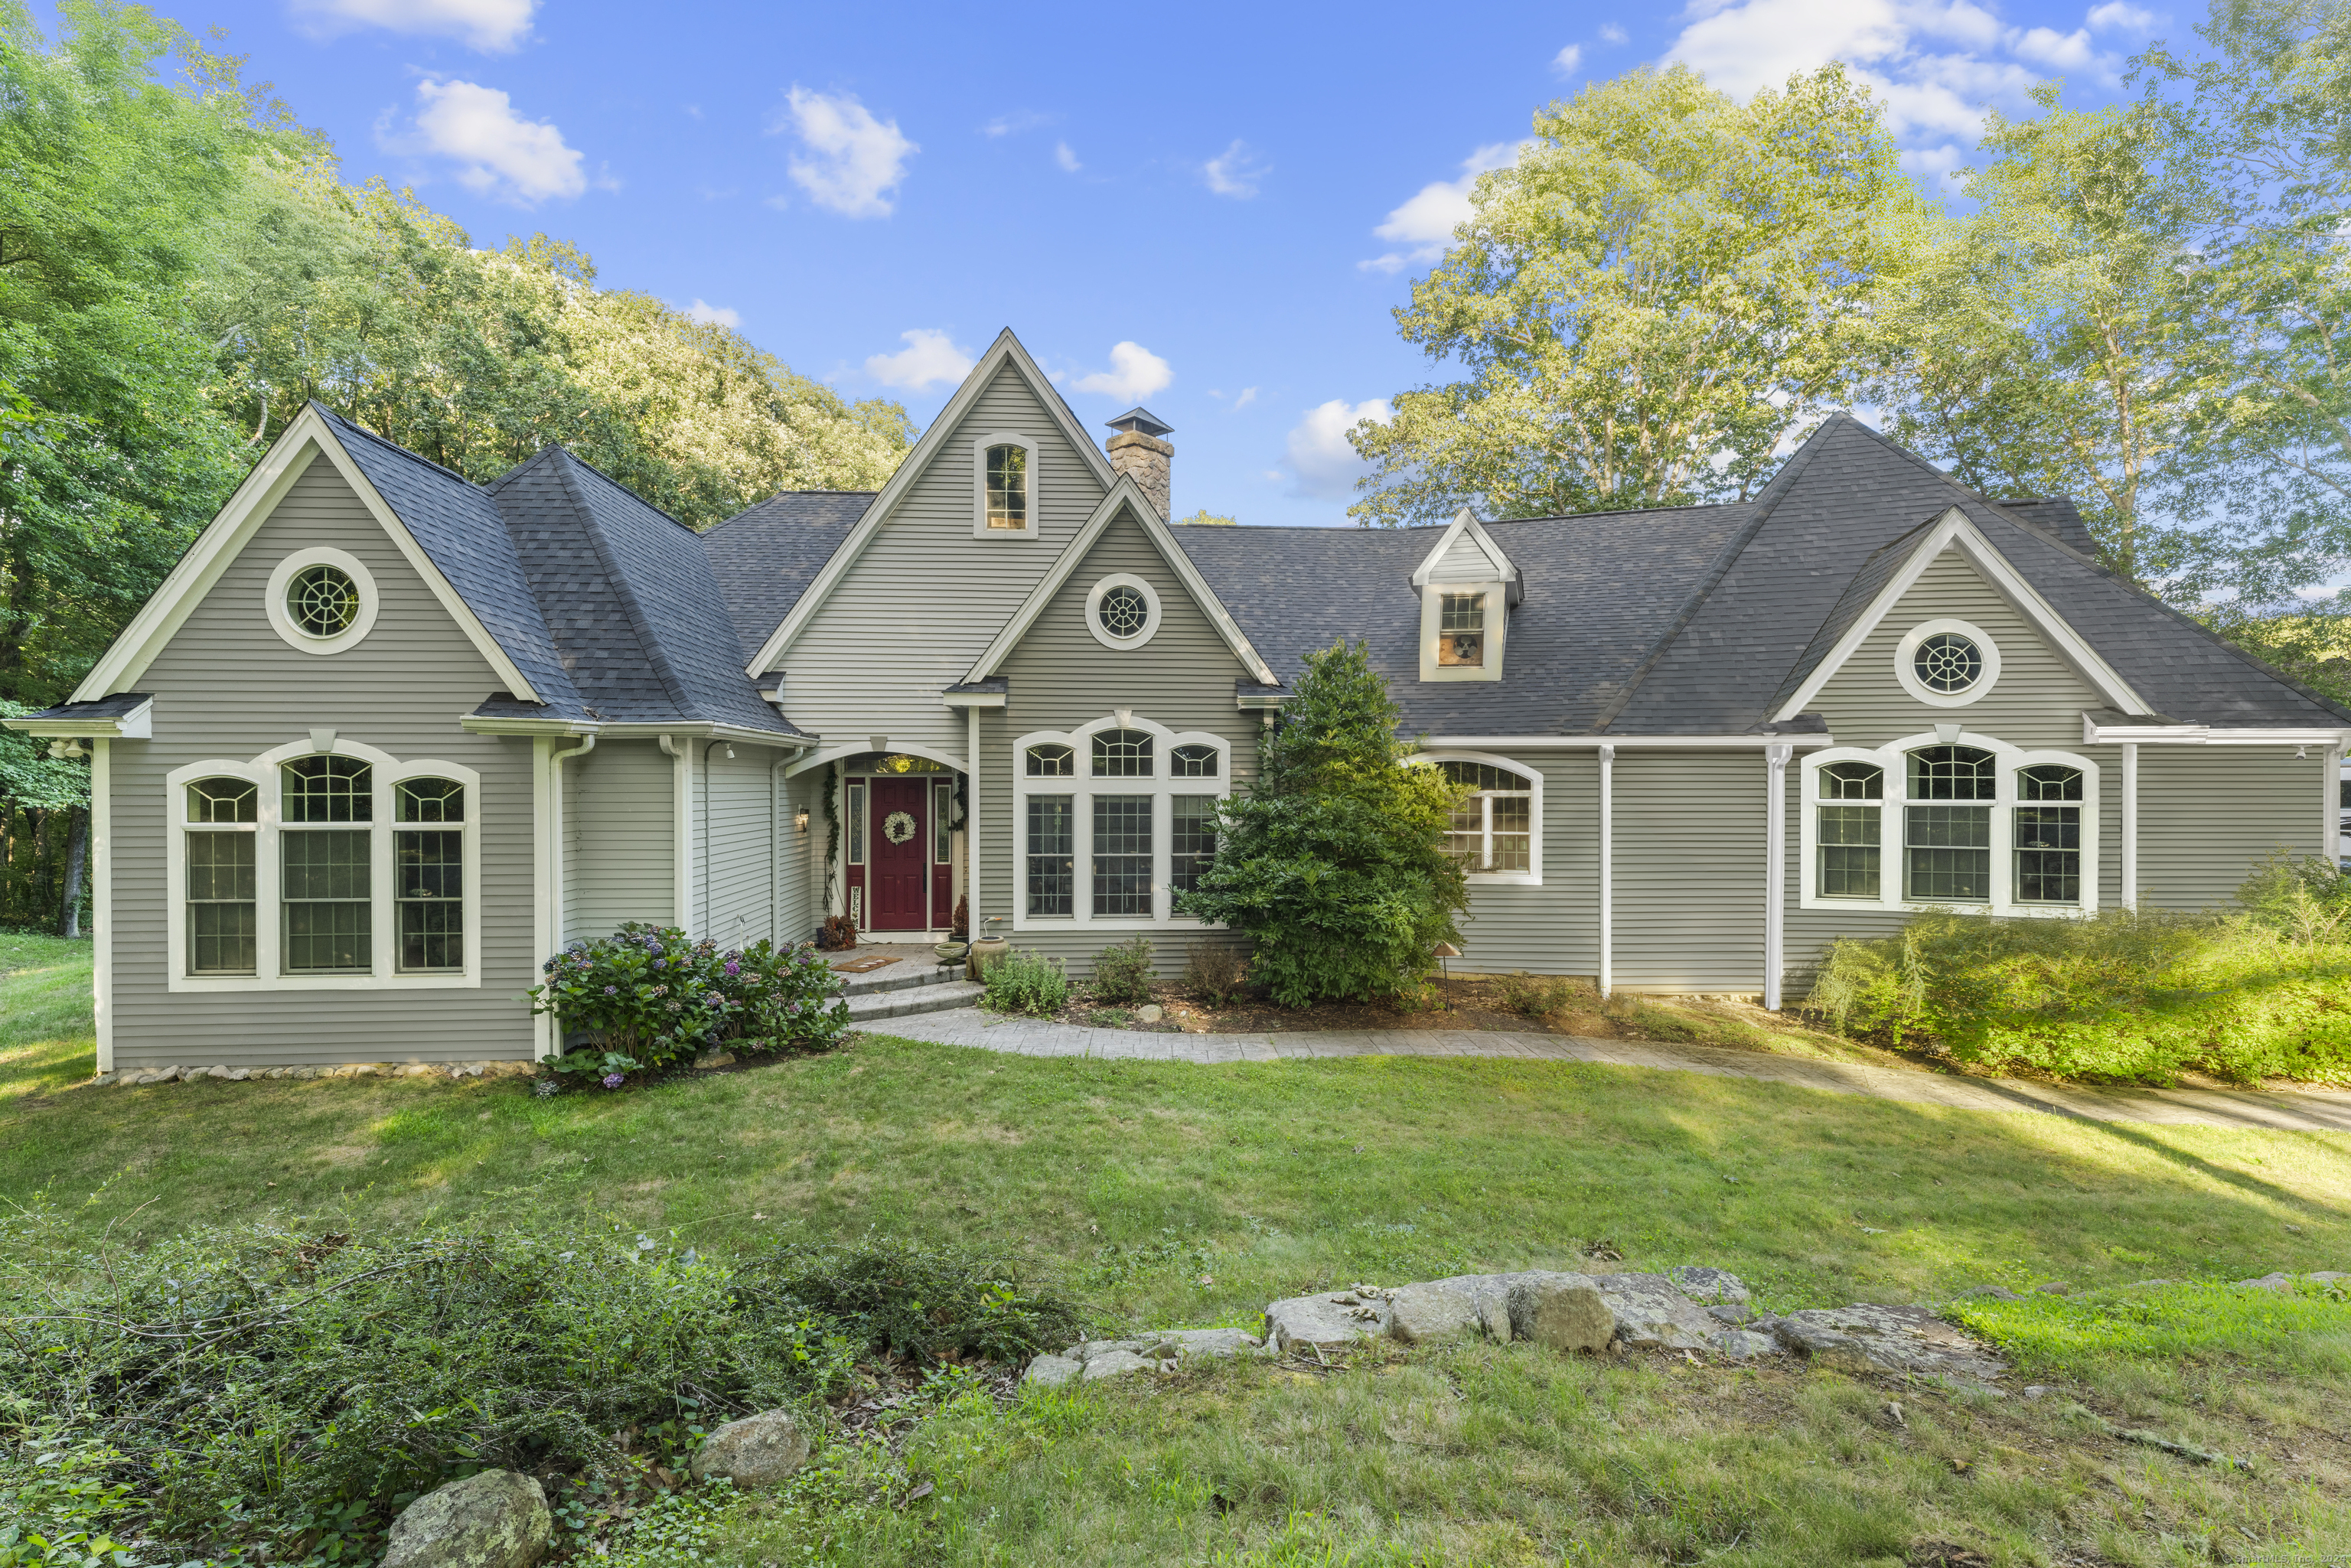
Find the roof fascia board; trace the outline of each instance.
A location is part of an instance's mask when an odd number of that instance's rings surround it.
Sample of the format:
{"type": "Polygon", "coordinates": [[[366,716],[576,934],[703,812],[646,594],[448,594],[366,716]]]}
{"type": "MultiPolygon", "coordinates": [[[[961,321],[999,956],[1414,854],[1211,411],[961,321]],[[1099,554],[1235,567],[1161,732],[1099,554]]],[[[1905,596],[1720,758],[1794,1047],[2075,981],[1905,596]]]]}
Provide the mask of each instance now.
{"type": "Polygon", "coordinates": [[[536,718],[515,716],[486,716],[469,714],[459,717],[459,728],[468,734],[571,737],[603,734],[605,727],[595,721],[556,718],[536,718]]]}
{"type": "Polygon", "coordinates": [[[1592,749],[1605,746],[1629,749],[1656,748],[1757,748],[1787,745],[1802,749],[1829,747],[1837,744],[1830,734],[1815,732],[1787,735],[1636,735],[1609,734],[1561,736],[1422,736],[1416,743],[1423,747],[1477,748],[1494,750],[1551,750],[1592,749]]]}
{"type": "Polygon", "coordinates": [[[1002,692],[959,692],[952,690],[943,693],[943,704],[953,708],[1001,708],[1008,706],[1008,694],[1002,692]]]}
{"type": "Polygon", "coordinates": [[[250,473],[69,697],[69,702],[95,701],[134,685],[235,559],[244,545],[317,457],[325,431],[323,423],[307,404],[250,473]]]}
{"type": "Polygon", "coordinates": [[[0,719],[0,726],[41,738],[113,738],[143,739],[152,737],[153,700],[152,696],[125,714],[110,717],[85,718],[48,718],[28,716],[0,719]]]}
{"type": "Polygon", "coordinates": [[[2204,739],[2209,745],[2319,745],[2338,744],[2351,739],[2351,728],[2224,728],[2215,727],[2208,730],[2204,739]]]}
{"type": "Polygon", "coordinates": [[[469,734],[570,737],[593,735],[604,739],[650,738],[664,735],[763,746],[798,752],[818,744],[820,737],[785,736],[755,728],[709,721],[651,722],[613,722],[467,715],[460,717],[459,727],[469,734]]]}
{"type": "Polygon", "coordinates": [[[964,685],[993,677],[1119,512],[1125,506],[1197,606],[1208,616],[1229,649],[1259,682],[1269,685],[1280,684],[1173,536],[1150,502],[1130,476],[1118,476],[1108,493],[963,678],[964,685]]]}
{"type": "Polygon", "coordinates": [[[800,595],[776,631],[764,643],[746,670],[755,679],[771,670],[810,622],[913,485],[948,444],[948,438],[1002,368],[1010,365],[1019,375],[1106,490],[1117,479],[1106,455],[1091,438],[1008,328],[1005,329],[982,357],[800,595]]]}
{"type": "Polygon", "coordinates": [[[2148,712],[2148,706],[2040,595],[1957,506],[1948,507],[1797,691],[1772,716],[1774,722],[1784,722],[1809,708],[1825,685],[1839,672],[1945,549],[1956,545],[1978,570],[2115,708],[2127,712],[2148,712]]]}

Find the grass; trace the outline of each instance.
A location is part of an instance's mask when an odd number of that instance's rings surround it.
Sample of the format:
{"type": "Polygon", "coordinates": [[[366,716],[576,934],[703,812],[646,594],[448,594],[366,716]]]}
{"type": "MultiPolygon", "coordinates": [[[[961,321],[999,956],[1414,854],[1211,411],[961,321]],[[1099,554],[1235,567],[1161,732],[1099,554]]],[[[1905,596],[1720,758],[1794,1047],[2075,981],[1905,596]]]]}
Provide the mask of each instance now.
{"type": "MultiPolygon", "coordinates": [[[[0,1071],[0,1199],[47,1193],[123,1236],[282,1211],[413,1227],[482,1213],[631,1224],[725,1249],[768,1234],[847,1240],[866,1233],[1027,1253],[1056,1270],[1112,1325],[1253,1323],[1268,1299],[1362,1279],[1389,1282],[1473,1269],[1587,1266],[1583,1247],[1606,1239],[1634,1270],[1701,1261],[1736,1270],[1772,1310],[1865,1301],[1943,1301],[1976,1284],[2113,1291],[2156,1274],[2195,1282],[2351,1266],[2351,1137],[1988,1114],[1645,1069],[1503,1060],[1359,1059],[1217,1067],[1014,1058],[876,1037],[835,1054],[634,1092],[533,1099],[517,1083],[354,1080],[70,1090],[90,1069],[88,1018],[59,1000],[87,981],[87,956],[57,945],[9,974],[0,1071]]],[[[2245,1562],[2251,1543],[2351,1552],[2351,1451],[2341,1418],[2351,1375],[2323,1354],[2256,1364],[2231,1331],[2080,1362],[2064,1401],[1986,1400],[1788,1367],[1563,1360],[1520,1344],[1374,1355],[1336,1375],[1248,1364],[999,1403],[968,1395],[921,1426],[901,1453],[841,1448],[798,1492],[731,1508],[716,1562],[1403,1563],[1899,1562],[1923,1540],[1961,1541],[2000,1563],[2245,1562]],[[2068,1414],[2075,1398],[2116,1423],[2257,1459],[2250,1476],[2115,1443],[2068,1414]]]]}

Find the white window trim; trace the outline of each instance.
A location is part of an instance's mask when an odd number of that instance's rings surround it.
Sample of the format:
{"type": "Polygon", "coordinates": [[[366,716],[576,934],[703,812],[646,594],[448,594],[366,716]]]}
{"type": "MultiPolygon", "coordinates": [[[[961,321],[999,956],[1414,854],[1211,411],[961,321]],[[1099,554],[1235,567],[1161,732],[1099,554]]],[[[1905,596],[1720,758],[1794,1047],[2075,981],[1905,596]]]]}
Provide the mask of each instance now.
{"type": "Polygon", "coordinates": [[[2057,916],[2095,914],[2099,908],[2101,776],[2098,764],[2086,757],[2057,750],[2026,750],[1991,737],[1963,732],[1951,741],[1932,731],[1891,742],[1880,748],[1831,747],[1808,754],[1801,759],[1800,907],[1806,910],[1916,913],[1938,907],[2005,915],[2057,916]],[[1937,904],[1909,901],[1903,896],[1904,828],[1907,796],[1907,755],[1914,749],[1952,743],[1989,751],[1995,756],[1996,792],[1991,807],[1991,900],[1987,904],[1937,904]],[[2014,901],[2014,811],[2019,803],[2016,779],[2021,768],[2055,763],[2079,769],[2085,778],[2082,814],[2083,899],[2075,904],[2022,904],[2014,901]],[[1823,800],[1819,792],[1820,769],[1838,761],[1863,761],[1883,769],[1885,794],[1875,803],[1879,810],[1880,887],[1878,898],[1823,897],[1818,894],[1818,809],[1824,805],[1866,805],[1874,802],[1823,800]]]}
{"type": "MultiPolygon", "coordinates": [[[[1542,883],[1542,852],[1544,829],[1543,773],[1524,761],[1502,755],[1464,750],[1442,749],[1416,753],[1409,759],[1412,766],[1448,761],[1473,762],[1495,767],[1530,780],[1530,863],[1527,872],[1469,872],[1467,878],[1472,885],[1493,884],[1541,886],[1542,883]]],[[[1486,818],[1490,831],[1490,814],[1486,818]]]]}
{"type": "Polygon", "coordinates": [[[976,437],[972,445],[974,510],[972,530],[974,538],[994,539],[1040,539],[1042,504],[1040,444],[1035,438],[1017,433],[997,432],[976,437]],[[1010,529],[987,526],[987,455],[988,448],[1000,445],[1018,445],[1027,452],[1028,497],[1028,525],[1022,529],[1010,529]]]}
{"type": "Polygon", "coordinates": [[[1966,621],[1939,617],[1914,625],[1897,643],[1894,674],[1905,691],[1917,701],[1937,707],[1952,708],[1971,705],[1990,694],[1996,685],[2002,669],[1999,651],[1992,639],[1980,628],[1966,621]],[[1928,638],[1948,632],[1966,637],[1977,646],[1985,665],[1980,679],[1963,691],[1945,694],[1935,691],[1918,679],[1913,660],[1917,650],[1928,638]]]}
{"type": "Polygon", "coordinates": [[[192,763],[167,773],[164,809],[167,857],[167,989],[172,992],[248,992],[261,990],[477,988],[480,985],[482,794],[478,771],[454,762],[437,759],[400,760],[371,746],[339,738],[323,751],[311,740],[288,743],[246,761],[216,760],[192,763]],[[309,755],[338,755],[365,761],[373,768],[371,841],[371,970],[367,974],[291,976],[282,974],[279,766],[309,755]],[[256,784],[256,974],[191,976],[187,971],[185,785],[207,777],[233,777],[256,784]],[[423,776],[455,779],[466,789],[463,883],[465,902],[464,967],[460,971],[402,975],[394,968],[396,937],[394,894],[395,784],[423,776]]]}
{"type": "Polygon", "coordinates": [[[1037,731],[1016,737],[1011,747],[1013,925],[1014,931],[1092,930],[1217,929],[1214,924],[1171,913],[1172,797],[1210,794],[1220,800],[1231,794],[1232,743],[1210,732],[1171,730],[1131,711],[1123,716],[1110,715],[1069,731],[1037,731]],[[1148,794],[1154,799],[1153,916],[1094,916],[1092,908],[1092,797],[1095,794],[1129,796],[1148,794]],[[1072,796],[1074,854],[1073,915],[1032,916],[1026,906],[1027,805],[1030,795],[1072,796]],[[1142,731],[1154,737],[1154,771],[1151,777],[1094,779],[1090,772],[1092,740],[1097,733],[1123,728],[1142,731]],[[1031,778],[1025,772],[1028,748],[1043,743],[1071,747],[1073,773],[1066,779],[1031,778]],[[1218,753],[1218,776],[1213,779],[1176,778],[1170,772],[1175,747],[1207,745],[1218,753]]]}
{"type": "Polygon", "coordinates": [[[1462,582],[1429,582],[1421,589],[1419,678],[1424,682],[1500,682],[1508,620],[1507,584],[1500,580],[1462,582]],[[1438,661],[1442,601],[1447,594],[1484,593],[1484,663],[1476,666],[1442,664],[1438,661]]]}
{"type": "Polygon", "coordinates": [[[296,552],[280,560],[272,572],[266,591],[266,608],[270,625],[281,639],[299,652],[315,655],[331,655],[347,650],[364,639],[375,622],[381,601],[373,577],[365,565],[348,552],[325,547],[313,547],[296,552]],[[309,634],[296,624],[287,608],[287,591],[296,574],[313,566],[329,566],[343,571],[353,582],[360,595],[360,612],[351,625],[334,636],[323,638],[309,634]]]}
{"type": "Polygon", "coordinates": [[[1122,652],[1136,650],[1151,643],[1162,622],[1162,603],[1155,587],[1146,580],[1132,573],[1111,573],[1094,583],[1087,594],[1084,610],[1086,628],[1095,640],[1107,648],[1122,652]],[[1132,638],[1121,639],[1110,632],[1102,623],[1099,613],[1102,600],[1113,588],[1126,587],[1140,592],[1146,604],[1146,620],[1141,632],[1132,638]]]}

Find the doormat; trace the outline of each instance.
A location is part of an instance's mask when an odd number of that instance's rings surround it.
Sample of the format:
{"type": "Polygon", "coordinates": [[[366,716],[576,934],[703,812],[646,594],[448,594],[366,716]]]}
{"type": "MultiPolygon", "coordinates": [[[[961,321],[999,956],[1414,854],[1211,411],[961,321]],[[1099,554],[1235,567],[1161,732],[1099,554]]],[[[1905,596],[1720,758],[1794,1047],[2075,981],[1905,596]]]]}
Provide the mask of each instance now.
{"type": "Polygon", "coordinates": [[[899,961],[896,956],[889,955],[873,955],[842,962],[835,963],[830,966],[836,973],[860,974],[883,967],[899,961]]]}

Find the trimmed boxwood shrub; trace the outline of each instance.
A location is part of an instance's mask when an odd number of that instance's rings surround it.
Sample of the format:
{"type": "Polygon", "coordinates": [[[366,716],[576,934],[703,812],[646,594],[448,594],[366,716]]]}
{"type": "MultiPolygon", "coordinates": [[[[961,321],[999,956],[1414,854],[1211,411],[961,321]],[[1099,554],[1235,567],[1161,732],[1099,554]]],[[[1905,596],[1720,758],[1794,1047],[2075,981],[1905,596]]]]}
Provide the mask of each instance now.
{"type": "Polygon", "coordinates": [[[828,1051],[844,1039],[850,1020],[846,1004],[833,999],[846,984],[808,943],[778,949],[764,939],[744,949],[722,951],[713,940],[695,940],[679,929],[631,922],[611,936],[576,944],[544,963],[545,982],[529,992],[534,1013],[554,1013],[566,1036],[585,1032],[597,1037],[593,1045],[567,1052],[559,1070],[592,1072],[608,1082],[634,1070],[670,1067],[714,1047],[747,1053],[828,1051]]]}

